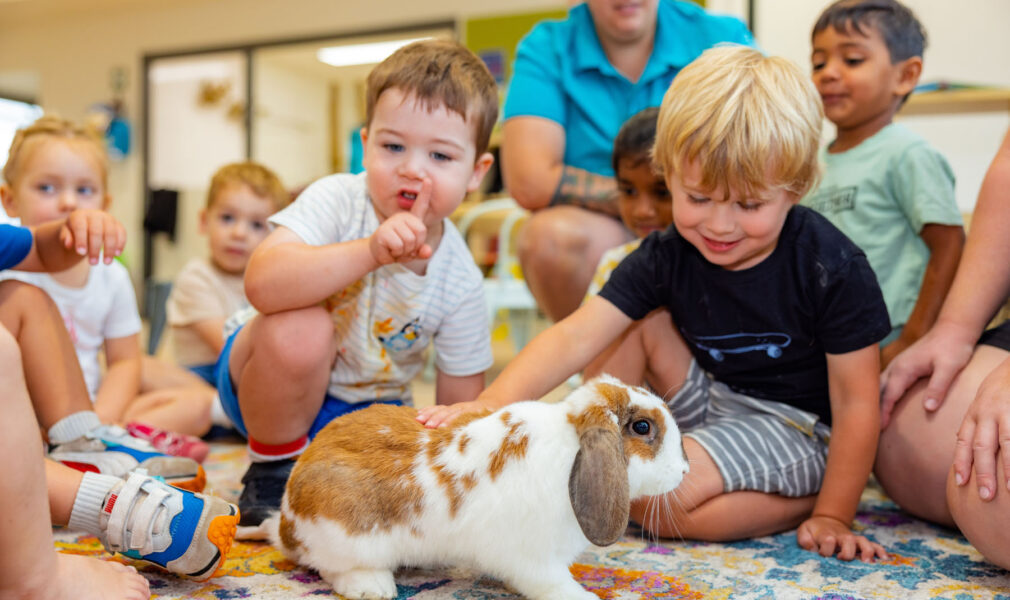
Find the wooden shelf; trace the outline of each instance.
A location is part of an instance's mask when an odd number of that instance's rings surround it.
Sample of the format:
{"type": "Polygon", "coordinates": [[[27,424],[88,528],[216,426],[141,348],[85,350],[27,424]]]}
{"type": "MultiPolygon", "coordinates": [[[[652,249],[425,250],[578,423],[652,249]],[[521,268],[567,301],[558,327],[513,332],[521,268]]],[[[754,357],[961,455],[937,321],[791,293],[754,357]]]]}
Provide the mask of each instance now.
{"type": "Polygon", "coordinates": [[[982,112],[1010,112],[1010,89],[994,88],[979,88],[977,89],[960,89],[935,91],[913,94],[899,112],[900,116],[975,113],[982,112]]]}

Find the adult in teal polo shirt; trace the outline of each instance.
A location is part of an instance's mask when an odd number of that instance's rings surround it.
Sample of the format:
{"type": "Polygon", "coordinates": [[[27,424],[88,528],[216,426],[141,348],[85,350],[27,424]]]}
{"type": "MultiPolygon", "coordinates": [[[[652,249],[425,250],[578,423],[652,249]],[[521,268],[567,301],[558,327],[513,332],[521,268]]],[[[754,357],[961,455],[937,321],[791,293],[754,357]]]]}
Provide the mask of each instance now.
{"type": "Polygon", "coordinates": [[[519,244],[519,256],[528,285],[544,312],[558,321],[579,306],[602,252],[631,238],[618,219],[616,190],[611,163],[612,140],[625,120],[645,107],[658,106],[674,75],[706,49],[722,41],[753,45],[753,38],[742,22],[732,17],[710,15],[694,3],[677,0],[645,0],[635,3],[611,0],[590,0],[571,9],[567,20],[541,22],[520,42],[505,105],[501,161],[506,187],[519,204],[535,213],[525,228],[519,244]]]}

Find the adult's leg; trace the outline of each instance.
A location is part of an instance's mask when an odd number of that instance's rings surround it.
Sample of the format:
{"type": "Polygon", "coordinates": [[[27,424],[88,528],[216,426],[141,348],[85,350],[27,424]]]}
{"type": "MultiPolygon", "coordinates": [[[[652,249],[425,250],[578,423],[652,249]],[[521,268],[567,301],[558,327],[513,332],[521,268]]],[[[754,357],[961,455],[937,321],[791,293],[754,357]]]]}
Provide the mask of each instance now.
{"type": "MultiPolygon", "coordinates": [[[[947,501],[947,481],[952,465],[956,435],[968,406],[972,403],[981,381],[1001,362],[1007,357],[1007,351],[981,344],[976,349],[970,361],[953,382],[945,400],[936,412],[928,413],[922,406],[926,384],[922,379],[910,389],[896,406],[890,425],[882,431],[874,471],[886,493],[907,512],[924,519],[951,527],[957,525],[947,501]]],[[[978,488],[969,486],[977,494],[978,488]]]]}
{"type": "Polygon", "coordinates": [[[708,541],[726,541],[763,536],[783,531],[798,526],[812,511],[816,496],[793,498],[752,491],[723,492],[723,480],[716,465],[704,448],[691,438],[684,438],[684,446],[690,467],[690,471],[676,490],[662,496],[644,498],[632,502],[631,517],[650,533],[657,536],[708,541]]]}
{"type": "Polygon", "coordinates": [[[54,548],[43,455],[43,445],[25,384],[17,341],[4,329],[0,328],[0,384],[4,400],[4,414],[0,422],[0,452],[5,456],[22,458],[10,462],[8,471],[0,481],[0,599],[42,598],[61,598],[140,599],[149,597],[148,582],[132,568],[118,563],[101,561],[95,558],[60,554],[54,548]]]}
{"type": "MultiPolygon", "coordinates": [[[[1010,571],[1010,490],[1003,486],[997,486],[995,497],[989,501],[984,501],[979,497],[975,470],[973,469],[968,482],[962,486],[956,485],[952,467],[947,478],[946,497],[954,522],[969,541],[988,561],[1010,571]]],[[[997,460],[997,474],[1003,474],[1004,463],[1001,457],[997,460]]]]}
{"type": "Polygon", "coordinates": [[[668,311],[664,309],[657,309],[633,324],[599,356],[586,367],[583,374],[588,378],[604,373],[610,374],[627,383],[639,385],[646,381],[655,392],[666,400],[670,400],[680,388],[687,374],[692,357],[684,341],[676,331],[668,311]]]}
{"type": "Polygon", "coordinates": [[[22,359],[25,381],[39,424],[46,430],[62,418],[77,412],[92,410],[92,406],[74,348],[57,307],[46,293],[37,287],[11,280],[0,282],[0,322],[17,341],[22,359]]]}
{"type": "Polygon", "coordinates": [[[602,254],[608,249],[631,240],[631,235],[621,223],[613,218],[574,206],[557,206],[535,212],[523,227],[518,244],[518,255],[528,287],[540,307],[551,320],[558,321],[573,312],[582,301],[602,254]]]}

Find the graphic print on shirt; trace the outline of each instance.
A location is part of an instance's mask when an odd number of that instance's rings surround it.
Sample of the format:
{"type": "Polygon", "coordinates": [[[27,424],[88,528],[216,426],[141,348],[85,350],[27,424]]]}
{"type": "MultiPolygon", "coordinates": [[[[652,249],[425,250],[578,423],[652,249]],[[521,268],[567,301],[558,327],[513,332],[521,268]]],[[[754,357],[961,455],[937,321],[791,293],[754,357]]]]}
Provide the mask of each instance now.
{"type": "Polygon", "coordinates": [[[708,353],[711,358],[719,362],[723,361],[727,354],[740,354],[750,352],[764,352],[768,357],[777,359],[782,356],[782,349],[788,346],[791,342],[791,337],[784,333],[741,333],[713,336],[694,336],[682,331],[683,336],[696,347],[708,353]]]}
{"type": "Polygon", "coordinates": [[[399,331],[392,335],[387,335],[393,331],[391,318],[375,323],[374,331],[377,338],[387,350],[394,352],[404,351],[411,348],[417,340],[421,337],[422,329],[419,322],[420,318],[416,317],[401,327],[399,331]]]}
{"type": "Polygon", "coordinates": [[[69,314],[64,314],[66,315],[62,315],[65,326],[67,330],[72,343],[76,346],[78,342],[78,335],[73,316],[69,314]]]}
{"type": "Polygon", "coordinates": [[[830,214],[851,211],[855,209],[858,186],[847,186],[845,187],[831,187],[826,189],[818,190],[807,202],[810,207],[823,214],[830,214]]]}

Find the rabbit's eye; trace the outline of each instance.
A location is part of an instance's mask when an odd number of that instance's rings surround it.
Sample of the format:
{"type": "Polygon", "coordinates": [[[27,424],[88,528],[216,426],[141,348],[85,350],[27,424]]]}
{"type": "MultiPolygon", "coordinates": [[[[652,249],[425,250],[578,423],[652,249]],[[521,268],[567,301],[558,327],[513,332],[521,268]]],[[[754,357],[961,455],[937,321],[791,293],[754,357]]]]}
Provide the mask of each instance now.
{"type": "Polygon", "coordinates": [[[634,433],[638,435],[644,436],[648,435],[651,431],[652,425],[649,421],[644,419],[640,419],[632,423],[631,428],[634,433]]]}

